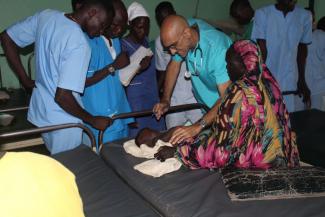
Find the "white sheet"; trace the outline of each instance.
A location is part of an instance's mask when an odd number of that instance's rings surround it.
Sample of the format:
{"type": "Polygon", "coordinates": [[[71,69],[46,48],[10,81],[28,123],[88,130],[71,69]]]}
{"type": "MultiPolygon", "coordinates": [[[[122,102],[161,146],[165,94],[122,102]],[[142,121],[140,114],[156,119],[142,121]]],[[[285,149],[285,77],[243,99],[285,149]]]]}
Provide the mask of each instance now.
{"type": "Polygon", "coordinates": [[[160,140],[158,140],[156,144],[153,148],[147,146],[147,145],[143,144],[138,147],[135,143],[135,139],[125,142],[123,145],[124,150],[129,154],[136,157],[141,158],[145,158],[150,159],[134,166],[134,169],[142,173],[156,178],[168,173],[179,170],[182,164],[181,163],[177,158],[171,158],[165,160],[167,161],[162,162],[156,159],[154,159],[154,154],[157,153],[158,149],[163,146],[173,146],[169,143],[167,143],[160,140]]]}

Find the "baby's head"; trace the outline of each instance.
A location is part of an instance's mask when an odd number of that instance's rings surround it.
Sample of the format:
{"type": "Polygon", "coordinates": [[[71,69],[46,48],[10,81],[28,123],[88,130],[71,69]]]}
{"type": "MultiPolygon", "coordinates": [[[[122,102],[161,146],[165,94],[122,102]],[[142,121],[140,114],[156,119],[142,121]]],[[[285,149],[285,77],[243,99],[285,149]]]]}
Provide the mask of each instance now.
{"type": "Polygon", "coordinates": [[[149,147],[154,147],[158,137],[161,134],[158,131],[150,129],[151,128],[145,128],[141,130],[140,130],[135,139],[135,141],[136,145],[140,147],[140,145],[145,144],[149,147]]]}

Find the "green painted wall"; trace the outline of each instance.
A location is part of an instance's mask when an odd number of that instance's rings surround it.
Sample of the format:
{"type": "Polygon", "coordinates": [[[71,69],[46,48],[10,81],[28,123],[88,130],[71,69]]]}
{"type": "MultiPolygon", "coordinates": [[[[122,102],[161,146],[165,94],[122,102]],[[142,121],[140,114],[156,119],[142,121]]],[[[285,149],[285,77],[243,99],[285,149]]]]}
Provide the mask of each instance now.
{"type": "MultiPolygon", "coordinates": [[[[0,31],[2,31],[11,24],[30,15],[31,15],[37,11],[47,8],[57,9],[63,11],[69,12],[71,9],[70,0],[0,0],[0,31]]],[[[225,19],[229,18],[228,11],[231,0],[200,0],[199,3],[197,16],[209,19],[225,19]]],[[[186,17],[191,17],[195,15],[195,11],[197,0],[170,0],[175,7],[176,11],[186,17]]],[[[5,87],[18,87],[19,84],[15,76],[11,71],[7,64],[5,59],[1,56],[0,61],[0,65],[2,73],[2,77],[5,87]]],[[[152,19],[150,37],[153,40],[159,33],[158,28],[154,19],[154,10],[156,6],[161,0],[136,0],[143,4],[149,13],[152,19]]],[[[315,6],[317,19],[325,15],[325,0],[315,0],[315,6]]],[[[265,5],[274,3],[276,0],[251,0],[253,7],[257,8],[265,5]]],[[[27,68],[27,61],[30,50],[26,49],[22,55],[22,61],[27,68]]],[[[299,0],[298,3],[304,7],[308,4],[308,0],[299,0]]],[[[134,0],[123,0],[126,6],[130,5],[134,0]]],[[[0,53],[2,53],[1,48],[0,53]]]]}

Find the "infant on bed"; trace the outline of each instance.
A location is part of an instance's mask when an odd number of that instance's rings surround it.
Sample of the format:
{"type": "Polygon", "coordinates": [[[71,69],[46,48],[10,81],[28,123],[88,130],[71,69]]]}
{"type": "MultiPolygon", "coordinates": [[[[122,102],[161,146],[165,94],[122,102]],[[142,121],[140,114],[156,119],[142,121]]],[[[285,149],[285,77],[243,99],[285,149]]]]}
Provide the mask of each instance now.
{"type": "Polygon", "coordinates": [[[172,134],[173,128],[168,131],[160,133],[160,132],[148,128],[144,128],[139,132],[134,140],[127,141],[123,145],[124,150],[135,157],[139,158],[143,158],[150,159],[134,166],[133,168],[138,171],[144,174],[154,177],[159,177],[168,173],[173,172],[181,168],[182,163],[178,159],[174,157],[174,154],[176,149],[168,142],[172,134]],[[163,154],[170,157],[165,157],[163,158],[159,157],[157,153],[163,154]]]}
{"type": "MultiPolygon", "coordinates": [[[[139,147],[143,144],[147,145],[149,147],[153,148],[157,143],[160,140],[166,143],[168,143],[173,133],[176,128],[174,127],[175,128],[170,128],[168,131],[162,132],[157,131],[149,128],[145,128],[140,131],[137,135],[135,139],[135,144],[139,147]]],[[[172,146],[166,146],[168,145],[164,146],[161,146],[155,154],[154,157],[159,160],[164,161],[165,161],[165,159],[173,157],[176,150],[176,148],[172,146]]]]}

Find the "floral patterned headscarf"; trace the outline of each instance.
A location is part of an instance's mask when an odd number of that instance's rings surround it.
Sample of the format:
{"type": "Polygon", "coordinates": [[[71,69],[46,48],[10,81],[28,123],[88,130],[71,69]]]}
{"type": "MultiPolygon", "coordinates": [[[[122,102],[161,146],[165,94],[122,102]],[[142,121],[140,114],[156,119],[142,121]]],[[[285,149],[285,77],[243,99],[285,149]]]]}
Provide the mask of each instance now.
{"type": "MultiPolygon", "coordinates": [[[[265,135],[266,128],[265,124],[266,112],[274,112],[278,123],[278,127],[283,131],[282,138],[279,139],[283,142],[284,152],[288,161],[288,166],[294,166],[298,163],[296,161],[298,154],[296,147],[293,148],[291,139],[291,131],[289,125],[289,115],[287,110],[278,84],[274,77],[263,62],[261,52],[256,43],[250,40],[240,40],[235,42],[232,46],[236,54],[239,55],[246,68],[246,74],[243,75],[242,79],[234,84],[243,94],[241,109],[241,127],[238,138],[234,142],[235,146],[240,147],[247,141],[246,134],[251,126],[253,124],[256,129],[255,138],[251,138],[251,142],[259,143],[265,135]],[[268,111],[267,103],[271,105],[272,111],[268,111]],[[250,118],[253,121],[249,121],[250,118]]],[[[229,111],[225,102],[219,108],[229,111]]]]}

